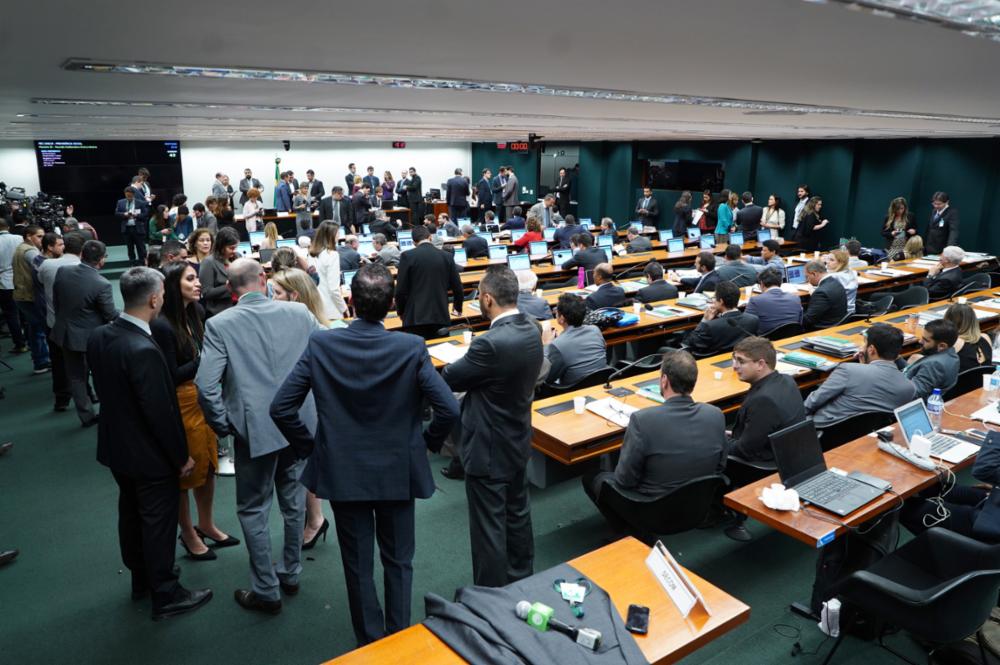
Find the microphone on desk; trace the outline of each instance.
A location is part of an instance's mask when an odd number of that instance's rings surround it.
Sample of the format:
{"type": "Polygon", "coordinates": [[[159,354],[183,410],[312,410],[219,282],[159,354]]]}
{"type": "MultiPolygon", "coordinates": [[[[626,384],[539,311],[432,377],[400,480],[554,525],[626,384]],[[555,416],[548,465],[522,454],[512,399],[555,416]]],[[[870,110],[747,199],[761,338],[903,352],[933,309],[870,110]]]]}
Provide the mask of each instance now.
{"type": "Polygon", "coordinates": [[[631,369],[643,362],[645,360],[657,357],[662,357],[662,353],[654,353],[642,357],[630,363],[610,374],[606,382],[603,387],[605,390],[612,389],[611,381],[631,369]]]}
{"type": "Polygon", "coordinates": [[[618,281],[622,277],[635,270],[638,268],[643,268],[646,266],[642,264],[637,264],[627,268],[619,273],[613,276],[612,279],[614,281],[618,281]]]}
{"type": "Polygon", "coordinates": [[[515,611],[518,617],[525,620],[529,625],[541,632],[552,630],[568,636],[578,644],[594,651],[600,647],[602,636],[600,632],[594,629],[573,627],[565,624],[553,617],[553,609],[541,603],[530,603],[526,600],[518,601],[515,611]]]}

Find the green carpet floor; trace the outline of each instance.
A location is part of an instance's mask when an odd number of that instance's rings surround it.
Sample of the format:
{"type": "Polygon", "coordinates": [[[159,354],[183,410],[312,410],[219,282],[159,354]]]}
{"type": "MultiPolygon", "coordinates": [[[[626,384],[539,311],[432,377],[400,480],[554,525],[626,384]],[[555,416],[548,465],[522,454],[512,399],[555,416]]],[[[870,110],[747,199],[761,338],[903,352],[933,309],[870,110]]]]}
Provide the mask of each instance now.
{"type": "MultiPolygon", "coordinates": [[[[178,555],[184,586],[213,588],[216,597],[198,613],[159,623],[149,620],[149,603],[129,600],[129,576],[120,561],[116,531],[117,488],[108,470],[95,461],[96,430],[81,429],[74,412],[53,413],[50,376],[31,376],[28,356],[9,356],[10,340],[2,339],[3,356],[15,369],[0,374],[7,396],[0,404],[0,441],[14,440],[14,451],[0,459],[0,549],[20,548],[19,561],[0,569],[0,663],[23,665],[62,662],[113,664],[316,664],[350,650],[354,645],[336,536],[306,554],[300,594],[286,601],[282,614],[273,617],[250,613],[235,604],[232,591],[248,586],[248,560],[243,546],[221,550],[217,561],[193,562],[178,555]]],[[[750,621],[688,657],[684,663],[755,663],[820,662],[831,645],[814,625],[788,612],[788,602],[809,598],[816,552],[758,523],[750,522],[751,543],[734,543],[717,530],[698,530],[666,540],[681,563],[751,606],[750,621]],[[820,648],[818,655],[789,656],[796,640],[808,652],[820,648]]],[[[431,591],[447,597],[471,580],[466,504],[462,483],[441,478],[437,470],[445,461],[433,457],[432,466],[440,488],[430,500],[418,501],[413,620],[423,619],[423,594],[431,591]]],[[[603,545],[611,534],[575,479],[531,494],[537,572],[603,545]]],[[[219,478],[215,507],[219,527],[243,539],[235,511],[233,478],[219,478]]],[[[892,656],[870,644],[850,637],[838,653],[837,664],[893,662],[892,656]]],[[[912,655],[919,653],[906,636],[896,635],[890,641],[912,655]]],[[[280,551],[277,507],[271,516],[275,553],[280,551]]]]}

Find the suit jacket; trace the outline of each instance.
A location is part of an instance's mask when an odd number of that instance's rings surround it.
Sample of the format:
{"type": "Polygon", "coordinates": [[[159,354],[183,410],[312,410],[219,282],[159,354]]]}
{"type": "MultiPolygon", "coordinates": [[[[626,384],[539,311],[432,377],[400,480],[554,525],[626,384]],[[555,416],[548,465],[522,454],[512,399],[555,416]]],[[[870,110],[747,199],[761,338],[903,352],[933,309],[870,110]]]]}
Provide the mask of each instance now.
{"type": "MultiPolygon", "coordinates": [[[[270,404],[278,388],[303,352],[312,332],[322,327],[302,303],[269,300],[262,293],[252,292],[244,295],[236,305],[207,320],[200,364],[195,379],[199,402],[207,422],[218,435],[223,436],[235,431],[240,440],[248,443],[252,459],[286,448],[288,444],[277,428],[264,407],[270,404]]],[[[300,418],[313,430],[316,424],[315,405],[310,395],[300,408],[300,418]]]]}
{"type": "Polygon", "coordinates": [[[356,174],[352,173],[345,174],[345,184],[346,186],[344,192],[345,197],[349,197],[353,195],[354,191],[354,187],[356,174]]]}
{"type": "Polygon", "coordinates": [[[933,300],[947,298],[958,289],[962,286],[963,271],[958,267],[940,271],[936,276],[926,279],[923,284],[928,290],[929,298],[933,300]]]}
{"type": "Polygon", "coordinates": [[[607,368],[606,342],[600,330],[594,325],[569,326],[544,348],[545,357],[551,364],[545,381],[553,384],[572,385],[594,373],[607,368]]]}
{"type": "Polygon", "coordinates": [[[493,177],[491,184],[491,187],[493,203],[494,206],[502,206],[504,197],[503,198],[504,185],[503,181],[499,175],[493,177]]]}
{"type": "Polygon", "coordinates": [[[97,460],[116,473],[143,479],[176,478],[188,457],[186,436],[179,409],[173,380],[160,349],[149,335],[131,322],[118,319],[94,330],[86,349],[96,393],[101,400],[101,418],[98,424],[97,460]]]}
{"type": "Polygon", "coordinates": [[[690,205],[673,208],[674,216],[672,227],[674,237],[684,237],[687,227],[690,226],[693,219],[693,212],[690,205]]]}
{"type": "Polygon", "coordinates": [[[799,388],[793,379],[774,370],[772,373],[752,385],[738,410],[729,443],[729,453],[751,461],[768,461],[774,459],[768,435],[804,420],[806,414],[799,388]]]}
{"type": "Polygon", "coordinates": [[[320,222],[334,219],[333,212],[335,203],[339,203],[340,209],[340,222],[342,227],[354,224],[353,206],[347,197],[343,197],[339,202],[335,201],[332,195],[323,198],[320,202],[318,220],[320,222]]]}
{"type": "MultiPolygon", "coordinates": [[[[891,248],[896,232],[893,224],[890,224],[888,216],[884,218],[883,225],[881,229],[881,235],[886,241],[886,250],[891,248]]],[[[913,212],[907,212],[905,218],[905,226],[902,232],[907,239],[912,236],[906,232],[912,229],[915,233],[917,230],[917,224],[915,216],[913,212]]],[[[889,257],[891,261],[894,257],[889,257]]]]}
{"type": "Polygon", "coordinates": [[[958,244],[959,228],[959,215],[957,210],[949,205],[940,216],[936,212],[932,217],[925,235],[925,250],[927,254],[938,254],[947,246],[958,244]]]}
{"type": "Polygon", "coordinates": [[[362,259],[358,251],[345,245],[342,245],[337,248],[340,260],[340,268],[341,272],[352,270],[357,270],[361,267],[362,259]]]}
{"type": "Polygon", "coordinates": [[[467,259],[480,258],[488,257],[488,248],[489,244],[486,239],[477,235],[473,235],[466,238],[463,242],[463,247],[466,251],[467,259]]]}
{"type": "Polygon", "coordinates": [[[451,320],[448,308],[448,291],[451,290],[454,311],[461,312],[464,294],[460,276],[452,253],[436,249],[431,243],[422,243],[413,249],[402,254],[398,268],[396,290],[396,308],[405,326],[422,325],[449,325],[451,320]]]}
{"type": "Polygon", "coordinates": [[[624,305],[626,301],[626,296],[623,288],[612,283],[604,283],[595,291],[586,297],[585,302],[588,309],[596,309],[604,307],[619,307],[624,305]]]}
{"type": "Polygon", "coordinates": [[[551,307],[546,300],[531,293],[519,292],[517,300],[517,304],[518,310],[527,316],[537,320],[549,320],[553,318],[551,307]]]}
{"type": "Polygon", "coordinates": [[[644,303],[648,303],[678,298],[678,289],[665,280],[661,279],[655,281],[638,291],[635,298],[638,302],[644,303]]]}
{"type": "Polygon", "coordinates": [[[81,353],[88,351],[88,340],[93,331],[104,324],[113,320],[119,315],[115,306],[110,282],[93,267],[85,263],[75,265],[62,267],[56,274],[53,290],[53,301],[55,312],[55,324],[52,330],[52,335],[57,344],[65,349],[81,353]]]}
{"type": "MultiPolygon", "coordinates": [[[[423,201],[422,184],[422,178],[418,175],[414,175],[407,180],[406,183],[407,200],[411,207],[416,204],[418,204],[423,201]]],[[[418,220],[412,220],[415,222],[418,220]]]]}
{"type": "Polygon", "coordinates": [[[1000,436],[995,432],[990,432],[979,453],[972,469],[972,476],[977,480],[991,485],[995,488],[980,505],[974,518],[973,527],[973,533],[980,539],[990,543],[1000,542],[1000,492],[996,491],[996,486],[1000,485],[1000,436]]]}
{"type": "Polygon", "coordinates": [[[659,213],[658,202],[655,196],[651,196],[647,207],[643,207],[645,197],[640,197],[637,202],[635,211],[637,218],[643,221],[645,225],[653,226],[657,226],[659,218],[659,213]]]}
{"type": "Polygon", "coordinates": [[[589,231],[579,224],[567,225],[557,229],[554,236],[554,240],[557,242],[560,249],[569,249],[572,237],[575,235],[582,233],[589,233],[589,231]]]}
{"type": "Polygon", "coordinates": [[[476,195],[478,206],[487,208],[491,207],[492,201],[492,190],[490,181],[483,177],[476,183],[476,195]]]}
{"type": "Polygon", "coordinates": [[[252,188],[256,188],[259,192],[262,188],[261,182],[256,178],[249,179],[245,178],[239,182],[239,189],[241,193],[239,202],[241,206],[248,200],[247,192],[252,188]]]}
{"type": "Polygon", "coordinates": [[[312,333],[301,357],[276,393],[270,407],[271,418],[300,458],[309,458],[299,481],[322,499],[334,501],[401,501],[432,496],[435,487],[428,460],[427,448],[437,449],[459,417],[459,404],[433,366],[422,338],[404,333],[386,331],[382,324],[358,319],[342,329],[312,333]],[[320,408],[314,437],[298,413],[310,392],[320,408]],[[433,418],[425,434],[422,427],[423,402],[425,398],[433,408],[433,418]],[[391,417],[387,417],[385,404],[391,404],[391,417]]]}
{"type": "Polygon", "coordinates": [[[684,338],[684,344],[694,352],[707,355],[726,352],[732,349],[738,341],[749,335],[753,335],[757,333],[759,323],[756,316],[735,310],[730,310],[708,321],[703,320],[684,338]]]}
{"type": "Polygon", "coordinates": [[[727,261],[717,268],[720,280],[725,280],[732,281],[736,286],[743,287],[750,286],[756,283],[758,272],[753,267],[742,261],[727,261]]]}
{"type": "Polygon", "coordinates": [[[746,239],[752,239],[756,237],[757,230],[760,228],[763,214],[763,208],[755,204],[750,204],[739,210],[736,214],[736,222],[738,226],[744,233],[746,239]]]}
{"type": "Polygon", "coordinates": [[[325,194],[325,188],[323,182],[315,178],[309,185],[308,195],[315,201],[319,201],[325,194]]]}
{"type": "Polygon", "coordinates": [[[813,292],[803,316],[803,325],[809,328],[817,329],[835,325],[847,315],[847,295],[844,287],[839,280],[831,275],[823,279],[813,292]]]}
{"type": "Polygon", "coordinates": [[[468,198],[470,194],[470,189],[469,184],[465,177],[456,175],[446,182],[446,201],[449,207],[465,208],[468,207],[468,198]]]}
{"type": "Polygon", "coordinates": [[[773,330],[782,325],[802,322],[803,312],[800,297],[793,293],[786,293],[778,287],[768,289],[759,295],[751,297],[746,306],[745,311],[758,317],[760,331],[765,333],[773,330]]]}
{"type": "Polygon", "coordinates": [[[643,252],[649,252],[653,249],[651,240],[648,237],[639,235],[627,245],[626,250],[628,254],[643,252]]]}
{"type": "Polygon", "coordinates": [[[571,191],[572,181],[568,175],[560,178],[556,186],[557,199],[560,212],[564,215],[569,211],[569,209],[571,198],[571,191]]]}
{"type": "Polygon", "coordinates": [[[880,360],[866,364],[848,362],[839,364],[822,384],[808,396],[805,402],[806,413],[812,416],[817,426],[822,427],[856,414],[875,411],[889,412],[914,399],[916,387],[896,366],[894,362],[880,360]]]}
{"type": "Polygon", "coordinates": [[[503,204],[506,206],[516,206],[519,202],[519,183],[516,175],[510,174],[502,190],[503,200],[503,204]]]}
{"type": "Polygon", "coordinates": [[[291,189],[288,183],[283,180],[278,186],[276,192],[276,207],[278,211],[292,211],[292,196],[291,189]]]}
{"type": "Polygon", "coordinates": [[[543,363],[543,349],[538,325],[519,312],[494,321],[489,331],[474,338],[465,356],[442,369],[442,376],[454,392],[466,392],[462,405],[461,422],[460,458],[466,474],[496,480],[509,480],[524,472],[531,449],[531,409],[535,383],[543,363]]]}
{"type": "Polygon", "coordinates": [[[620,457],[614,473],[615,485],[625,489],[631,489],[650,496],[661,495],[694,478],[723,472],[726,462],[726,449],[725,418],[721,411],[713,405],[694,402],[690,396],[674,396],[661,405],[643,409],[632,414],[625,434],[620,457]],[[688,432],[691,436],[663,436],[667,432],[688,432]]]}
{"type": "MultiPolygon", "coordinates": [[[[148,222],[149,207],[145,200],[137,196],[133,200],[134,208],[138,213],[134,218],[136,228],[145,229],[148,222]]],[[[128,217],[126,213],[128,209],[128,201],[125,197],[118,200],[116,205],[115,216],[120,222],[120,232],[124,234],[128,221],[128,217]]]]}
{"type": "Polygon", "coordinates": [[[592,273],[593,269],[599,264],[607,262],[607,256],[603,249],[591,246],[581,250],[563,264],[563,269],[573,269],[582,266],[587,273],[592,273]]]}
{"type": "Polygon", "coordinates": [[[924,357],[905,367],[903,371],[904,375],[913,382],[916,390],[916,396],[926,400],[932,393],[934,389],[941,389],[943,394],[956,385],[960,363],[957,353],[953,347],[943,352],[924,357]]]}
{"type": "Polygon", "coordinates": [[[351,203],[353,219],[353,225],[358,226],[369,222],[372,215],[371,211],[372,205],[369,197],[365,196],[363,191],[359,191],[352,196],[351,203]]]}
{"type": "Polygon", "coordinates": [[[220,180],[214,180],[211,191],[213,197],[220,198],[226,198],[228,194],[226,187],[220,180]]]}
{"type": "Polygon", "coordinates": [[[373,175],[366,175],[362,178],[362,182],[369,185],[373,194],[377,191],[380,184],[380,180],[377,176],[373,175]]]}
{"type": "Polygon", "coordinates": [[[696,293],[700,293],[704,291],[714,291],[717,284],[720,280],[720,276],[716,270],[712,270],[696,278],[683,278],[680,280],[682,288],[686,291],[690,291],[696,293]]]}

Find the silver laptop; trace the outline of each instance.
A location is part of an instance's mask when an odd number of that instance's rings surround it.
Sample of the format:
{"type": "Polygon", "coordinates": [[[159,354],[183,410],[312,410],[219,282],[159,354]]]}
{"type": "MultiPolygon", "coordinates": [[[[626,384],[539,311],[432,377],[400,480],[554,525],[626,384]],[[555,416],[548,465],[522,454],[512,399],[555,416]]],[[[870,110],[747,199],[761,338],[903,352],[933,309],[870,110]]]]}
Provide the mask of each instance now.
{"type": "Polygon", "coordinates": [[[934,431],[924,402],[920,398],[893,410],[908,446],[912,438],[920,434],[931,441],[931,457],[935,457],[950,463],[958,463],[979,452],[980,446],[939,432],[934,431]]]}

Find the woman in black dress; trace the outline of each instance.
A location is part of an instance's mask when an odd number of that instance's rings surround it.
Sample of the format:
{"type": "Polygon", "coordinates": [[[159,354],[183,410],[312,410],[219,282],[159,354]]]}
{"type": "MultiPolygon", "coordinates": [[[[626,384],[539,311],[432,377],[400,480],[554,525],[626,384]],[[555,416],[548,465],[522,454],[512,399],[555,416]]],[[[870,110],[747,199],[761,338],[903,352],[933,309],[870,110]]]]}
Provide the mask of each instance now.
{"type": "Polygon", "coordinates": [[[807,202],[797,229],[794,240],[798,242],[802,251],[815,251],[819,245],[819,231],[829,225],[829,220],[822,218],[821,213],[823,202],[821,197],[813,196],[807,202]]]}
{"type": "Polygon", "coordinates": [[[683,191],[673,209],[674,213],[674,219],[672,227],[673,237],[678,238],[684,238],[686,233],[687,228],[691,223],[693,215],[691,204],[692,202],[692,195],[690,191],[683,191]]]}

